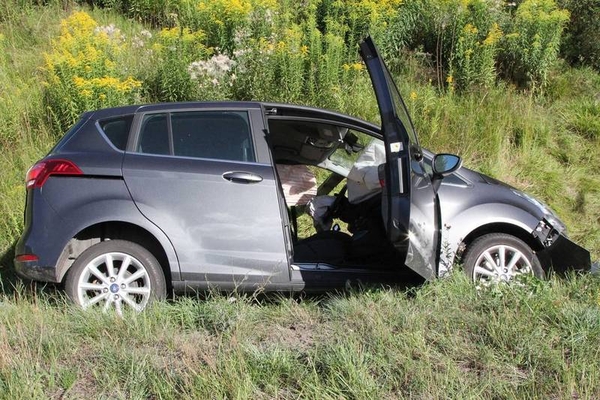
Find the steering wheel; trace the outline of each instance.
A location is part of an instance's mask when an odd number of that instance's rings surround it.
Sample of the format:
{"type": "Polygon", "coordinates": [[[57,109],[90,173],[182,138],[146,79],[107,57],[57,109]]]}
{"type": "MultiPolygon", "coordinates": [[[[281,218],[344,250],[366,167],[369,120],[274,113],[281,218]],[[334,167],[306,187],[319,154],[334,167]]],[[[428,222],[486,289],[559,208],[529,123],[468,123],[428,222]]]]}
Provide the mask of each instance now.
{"type": "Polygon", "coordinates": [[[327,221],[333,218],[333,217],[339,210],[343,200],[345,196],[345,193],[347,189],[347,185],[344,185],[340,191],[340,192],[335,195],[335,199],[333,203],[329,206],[327,210],[323,216],[323,221],[327,221]]]}

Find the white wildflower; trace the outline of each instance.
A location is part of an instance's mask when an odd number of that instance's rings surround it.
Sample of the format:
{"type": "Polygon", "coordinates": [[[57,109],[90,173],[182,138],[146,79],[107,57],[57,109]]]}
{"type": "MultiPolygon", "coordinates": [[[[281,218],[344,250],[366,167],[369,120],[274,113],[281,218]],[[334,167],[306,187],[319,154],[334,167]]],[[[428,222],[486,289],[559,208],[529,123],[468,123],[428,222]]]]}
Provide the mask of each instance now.
{"type": "Polygon", "coordinates": [[[236,65],[236,62],[224,54],[216,54],[208,60],[200,60],[192,62],[188,66],[188,72],[191,79],[197,82],[200,87],[205,88],[212,87],[216,88],[224,84],[232,87],[236,76],[232,72],[233,67],[236,65]]]}
{"type": "Polygon", "coordinates": [[[234,36],[234,43],[236,46],[240,46],[247,41],[250,36],[251,36],[251,32],[247,29],[239,29],[235,31],[234,36]]]}
{"type": "Polygon", "coordinates": [[[132,47],[135,48],[140,48],[144,47],[145,43],[142,39],[136,36],[134,36],[132,40],[132,47]]]}
{"type": "Polygon", "coordinates": [[[94,29],[94,33],[97,34],[102,33],[106,35],[108,37],[113,40],[119,41],[123,41],[126,37],[120,32],[122,31],[113,24],[109,24],[111,25],[103,26],[99,26],[94,29]]]}

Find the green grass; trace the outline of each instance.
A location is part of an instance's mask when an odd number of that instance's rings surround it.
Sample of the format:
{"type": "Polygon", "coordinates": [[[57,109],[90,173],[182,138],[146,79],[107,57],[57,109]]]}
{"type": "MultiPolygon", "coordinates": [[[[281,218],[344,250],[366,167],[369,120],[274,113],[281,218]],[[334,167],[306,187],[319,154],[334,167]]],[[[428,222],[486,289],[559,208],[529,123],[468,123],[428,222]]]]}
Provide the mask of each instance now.
{"type": "Polygon", "coordinates": [[[600,370],[597,344],[600,339],[600,279],[589,275],[545,282],[533,281],[523,287],[505,286],[484,292],[476,290],[460,273],[450,278],[407,292],[395,289],[369,289],[337,295],[299,299],[273,295],[269,297],[209,295],[206,299],[188,298],[157,304],[142,314],[119,316],[81,311],[56,294],[28,292],[22,287],[10,295],[0,295],[0,398],[122,398],[432,398],[597,398],[600,394],[600,370]]]}
{"type": "MultiPolygon", "coordinates": [[[[50,149],[55,140],[43,101],[43,55],[58,32],[59,21],[75,7],[68,1],[34,2],[15,0],[0,5],[0,247],[0,398],[321,398],[599,398],[600,282],[596,276],[582,276],[529,282],[523,287],[503,287],[483,292],[475,290],[460,273],[409,292],[397,289],[373,289],[298,300],[285,295],[267,297],[210,295],[202,299],[184,297],[158,304],[141,314],[121,317],[82,311],[68,304],[59,289],[19,282],[12,269],[12,249],[23,228],[24,178],[27,169],[50,149]]],[[[557,66],[542,94],[531,95],[502,82],[492,89],[462,93],[441,92],[429,83],[430,70],[412,58],[397,77],[424,145],[432,150],[460,153],[468,165],[543,198],[567,223],[572,237],[592,251],[594,260],[600,258],[600,135],[598,131],[600,75],[592,70],[557,66]]],[[[336,105],[341,111],[376,121],[378,112],[365,74],[349,86],[305,101],[320,106],[336,105]]],[[[91,15],[102,24],[114,23],[129,35],[142,27],[114,13],[96,8],[91,15]]],[[[278,88],[260,88],[267,94],[278,88]]],[[[143,62],[132,59],[132,67],[143,62]]]]}

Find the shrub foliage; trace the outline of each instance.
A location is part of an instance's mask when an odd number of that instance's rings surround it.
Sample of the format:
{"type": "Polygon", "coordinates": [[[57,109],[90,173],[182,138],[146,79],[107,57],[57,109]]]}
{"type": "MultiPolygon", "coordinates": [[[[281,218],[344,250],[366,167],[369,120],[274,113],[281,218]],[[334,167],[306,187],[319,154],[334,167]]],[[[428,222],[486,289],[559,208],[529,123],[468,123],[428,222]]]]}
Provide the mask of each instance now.
{"type": "MultiPolygon", "coordinates": [[[[343,2],[331,0],[305,0],[299,8],[290,0],[94,0],[94,5],[113,9],[149,24],[159,32],[153,38],[154,54],[147,54],[153,71],[138,71],[147,100],[182,100],[234,96],[242,98],[273,98],[292,102],[309,95],[310,103],[335,107],[338,103],[335,92],[343,89],[340,79],[357,60],[356,45],[367,33],[375,37],[393,70],[403,69],[411,54],[421,54],[431,67],[431,78],[439,87],[460,90],[493,86],[500,76],[523,86],[543,87],[547,82],[548,72],[557,58],[561,35],[569,16],[568,12],[559,8],[554,0],[503,2],[495,0],[352,0],[343,2]],[[216,59],[225,62],[226,69],[217,74],[207,64],[217,68],[216,59]]],[[[83,50],[87,46],[104,51],[109,60],[123,48],[107,35],[98,34],[97,26],[75,43],[83,50]]],[[[92,105],[89,100],[78,98],[71,107],[92,105]]],[[[95,73],[105,76],[101,64],[95,73]]],[[[73,83],[60,83],[66,91],[73,83]]],[[[138,94],[133,88],[128,94],[138,94]]]]}
{"type": "Polygon", "coordinates": [[[142,82],[128,75],[126,69],[122,67],[122,61],[127,55],[128,47],[120,30],[113,25],[100,26],[85,12],[77,11],[62,21],[59,37],[53,41],[52,50],[46,54],[44,69],[46,73],[46,101],[52,121],[58,131],[63,131],[73,124],[80,114],[86,110],[125,104],[139,101],[142,82]]]}

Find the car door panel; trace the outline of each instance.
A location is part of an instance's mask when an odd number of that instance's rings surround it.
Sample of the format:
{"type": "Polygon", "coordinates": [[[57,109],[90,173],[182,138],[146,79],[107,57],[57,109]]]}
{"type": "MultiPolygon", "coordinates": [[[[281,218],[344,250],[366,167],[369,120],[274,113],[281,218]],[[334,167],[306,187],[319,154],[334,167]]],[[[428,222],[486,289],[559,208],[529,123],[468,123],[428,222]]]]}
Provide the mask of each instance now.
{"type": "Polygon", "coordinates": [[[287,257],[279,209],[276,180],[271,165],[251,162],[228,161],[167,155],[156,155],[128,152],[124,158],[123,175],[132,197],[143,215],[164,231],[171,241],[177,253],[183,280],[217,282],[255,282],[264,284],[289,281],[287,257]]]}
{"type": "Polygon", "coordinates": [[[427,279],[433,279],[437,273],[437,260],[439,256],[439,224],[437,198],[430,177],[425,171],[422,153],[410,117],[393,81],[375,46],[369,37],[361,43],[360,52],[369,72],[379,106],[386,152],[385,181],[382,202],[385,224],[389,240],[405,257],[405,264],[427,279]]]}

